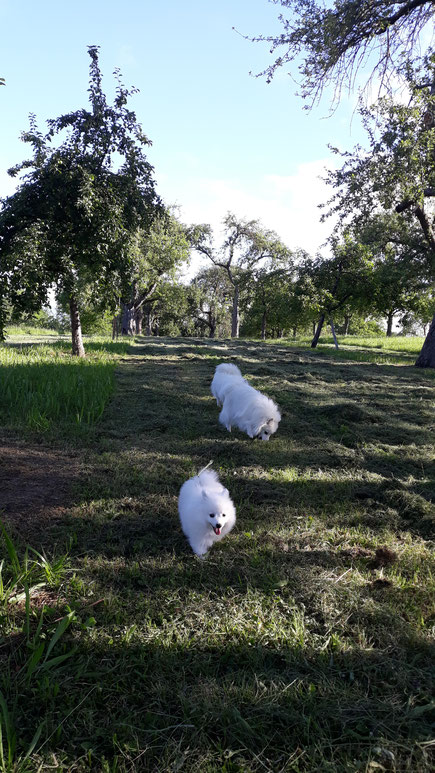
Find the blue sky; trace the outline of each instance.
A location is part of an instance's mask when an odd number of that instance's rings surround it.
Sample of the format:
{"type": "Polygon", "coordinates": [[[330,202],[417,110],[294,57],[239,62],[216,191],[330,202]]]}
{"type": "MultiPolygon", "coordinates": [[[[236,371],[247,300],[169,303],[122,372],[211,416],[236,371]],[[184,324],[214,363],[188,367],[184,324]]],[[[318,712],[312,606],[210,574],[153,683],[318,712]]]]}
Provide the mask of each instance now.
{"type": "Polygon", "coordinates": [[[344,99],[334,116],[327,119],[328,101],[310,113],[306,113],[289,76],[282,70],[270,85],[248,73],[263,70],[271,60],[267,45],[250,43],[233,31],[233,26],[246,35],[269,34],[281,31],[277,19],[280,7],[263,0],[167,0],[161,3],[149,0],[77,0],[73,3],[26,0],[0,0],[0,74],[8,84],[0,89],[0,197],[14,191],[14,181],[7,178],[6,169],[24,158],[28,149],[19,139],[20,132],[28,127],[28,113],[35,113],[41,128],[45,128],[45,120],[87,105],[88,65],[87,45],[99,45],[105,92],[111,97],[114,89],[113,69],[120,67],[125,85],[141,89],[130,103],[152,144],[148,158],[153,165],[159,193],[168,204],[178,203],[183,222],[210,222],[215,229],[229,209],[241,217],[260,218],[265,227],[276,230],[289,247],[315,251],[328,235],[331,225],[320,225],[317,205],[328,196],[328,191],[318,178],[327,163],[334,163],[327,147],[328,141],[346,149],[362,139],[357,116],[352,117],[355,101],[344,99]]]}

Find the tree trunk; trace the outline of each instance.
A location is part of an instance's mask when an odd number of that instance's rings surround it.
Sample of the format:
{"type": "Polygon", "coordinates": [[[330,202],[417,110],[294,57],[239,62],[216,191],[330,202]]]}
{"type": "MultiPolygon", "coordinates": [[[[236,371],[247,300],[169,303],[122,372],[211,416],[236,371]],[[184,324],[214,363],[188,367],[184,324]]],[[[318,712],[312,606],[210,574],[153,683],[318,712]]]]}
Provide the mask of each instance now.
{"type": "Polygon", "coordinates": [[[240,325],[239,310],[239,289],[238,285],[235,285],[234,291],[232,312],[231,338],[239,338],[239,329],[240,325]]]}
{"type": "Polygon", "coordinates": [[[332,316],[331,315],[330,322],[331,330],[334,342],[335,348],[337,349],[339,348],[338,343],[336,336],[334,324],[332,316]]]}
{"type": "Polygon", "coordinates": [[[118,316],[114,316],[112,320],[112,340],[118,339],[119,331],[119,318],[118,316]]]}
{"type": "Polygon", "coordinates": [[[351,320],[351,316],[349,315],[345,315],[344,326],[344,335],[347,336],[349,332],[350,324],[351,320]]]}
{"type": "Polygon", "coordinates": [[[297,326],[294,326],[293,329],[293,338],[296,338],[297,332],[297,326]]]}
{"type": "Polygon", "coordinates": [[[266,338],[266,310],[264,310],[263,313],[262,317],[261,336],[262,340],[265,340],[266,338]]]}
{"type": "Polygon", "coordinates": [[[394,317],[394,313],[392,312],[388,312],[387,319],[387,327],[386,336],[391,338],[392,334],[392,329],[394,317]]]}
{"type": "Polygon", "coordinates": [[[316,330],[316,324],[314,320],[312,323],[312,332],[313,336],[315,336],[316,330]]]}
{"type": "Polygon", "coordinates": [[[120,325],[121,329],[121,335],[128,335],[133,336],[135,333],[135,313],[134,309],[132,305],[121,302],[121,321],[120,325]]]}
{"type": "Polygon", "coordinates": [[[71,326],[72,340],[72,354],[75,356],[84,357],[85,353],[82,336],[80,315],[75,296],[72,293],[69,298],[71,326]]]}
{"type": "Polygon", "coordinates": [[[151,314],[152,316],[151,308],[152,307],[148,306],[145,311],[145,335],[147,336],[151,336],[152,334],[152,325],[151,314]]]}
{"type": "Polygon", "coordinates": [[[416,367],[425,367],[435,368],[435,315],[434,315],[420,354],[415,363],[416,367]]]}
{"type": "Polygon", "coordinates": [[[311,343],[311,348],[315,348],[316,347],[321,334],[325,318],[325,314],[321,314],[313,339],[311,343]]]}
{"type": "Polygon", "coordinates": [[[142,335],[142,328],[144,316],[143,308],[141,307],[135,311],[135,331],[136,335],[142,335]]]}

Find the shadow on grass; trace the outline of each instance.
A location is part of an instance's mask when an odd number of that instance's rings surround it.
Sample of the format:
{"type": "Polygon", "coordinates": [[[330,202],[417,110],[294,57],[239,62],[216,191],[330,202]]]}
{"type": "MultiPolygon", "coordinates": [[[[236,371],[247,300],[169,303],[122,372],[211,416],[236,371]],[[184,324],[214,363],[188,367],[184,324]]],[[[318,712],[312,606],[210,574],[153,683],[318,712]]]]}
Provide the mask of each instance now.
{"type": "Polygon", "coordinates": [[[430,770],[432,652],[425,632],[430,623],[430,587],[425,585],[420,540],[412,541],[412,533],[430,537],[434,466],[429,420],[432,381],[411,368],[350,364],[300,350],[263,346],[248,342],[182,341],[148,340],[118,366],[116,395],[104,414],[104,420],[86,442],[86,455],[74,493],[75,509],[60,513],[40,533],[34,547],[49,552],[72,538],[68,603],[78,610],[79,620],[71,635],[78,649],[58,678],[40,683],[20,697],[20,742],[32,738],[40,717],[46,716],[44,754],[55,753],[67,770],[82,763],[94,770],[181,770],[237,773],[264,770],[327,771],[364,770],[377,746],[394,754],[396,770],[430,770]],[[179,526],[176,496],[182,483],[212,459],[235,502],[238,520],[233,533],[202,562],[194,558],[179,526]],[[284,408],[279,433],[268,443],[253,442],[239,432],[229,434],[217,424],[219,411],[208,392],[215,365],[224,357],[239,363],[254,385],[271,395],[284,408]],[[354,540],[372,541],[385,533],[407,538],[415,553],[409,568],[401,557],[381,575],[370,568],[371,557],[354,540]],[[346,547],[350,527],[356,550],[346,547]]]}
{"type": "MultiPolygon", "coordinates": [[[[416,679],[415,660],[419,658],[419,678],[430,680],[430,652],[421,642],[398,647],[395,653],[375,653],[356,648],[347,652],[335,652],[329,648],[318,654],[296,642],[284,645],[254,633],[242,639],[232,632],[215,644],[201,643],[200,638],[187,639],[160,620],[160,641],[148,642],[139,630],[114,629],[110,638],[97,643],[92,637],[78,647],[67,669],[73,678],[58,677],[58,691],[56,697],[45,687],[52,706],[40,741],[47,737],[42,759],[50,759],[52,753],[61,758],[66,768],[80,756],[88,760],[91,769],[115,769],[160,771],[173,769],[234,771],[290,770],[289,761],[298,759],[297,771],[343,771],[351,761],[353,771],[376,757],[375,747],[385,747],[393,757],[397,770],[430,771],[431,727],[427,686],[416,679]]],[[[29,742],[42,714],[35,704],[39,690],[22,705],[19,743],[29,742]]]]}

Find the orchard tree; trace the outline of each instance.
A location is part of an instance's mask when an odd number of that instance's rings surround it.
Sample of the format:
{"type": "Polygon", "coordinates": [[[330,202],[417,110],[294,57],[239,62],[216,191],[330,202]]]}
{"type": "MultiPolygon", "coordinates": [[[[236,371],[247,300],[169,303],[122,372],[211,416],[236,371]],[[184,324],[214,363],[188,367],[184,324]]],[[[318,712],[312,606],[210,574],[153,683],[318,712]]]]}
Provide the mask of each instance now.
{"type": "Polygon", "coordinates": [[[265,76],[269,83],[277,71],[287,67],[294,81],[299,82],[302,97],[310,108],[319,101],[325,89],[332,86],[332,103],[337,105],[343,91],[352,91],[359,70],[371,64],[371,79],[377,78],[379,88],[388,87],[406,60],[415,61],[420,52],[422,41],[421,33],[426,29],[431,33],[435,14],[434,0],[339,0],[326,4],[313,0],[270,0],[276,5],[280,5],[283,9],[279,17],[283,32],[274,36],[261,35],[250,39],[256,42],[266,42],[276,58],[259,76],[265,76]]]}
{"type": "MultiPolygon", "coordinates": [[[[353,151],[341,154],[345,161],[342,167],[329,173],[328,180],[336,191],[329,203],[329,214],[333,213],[338,216],[339,226],[350,221],[357,228],[362,228],[382,211],[390,217],[399,216],[404,220],[402,230],[411,234],[414,242],[413,257],[419,252],[420,280],[433,281],[435,274],[435,237],[434,222],[435,172],[435,93],[435,57],[421,70],[415,72],[408,68],[408,84],[411,94],[411,101],[407,105],[397,104],[389,97],[380,100],[374,109],[362,108],[361,112],[370,140],[370,149],[366,151],[357,146],[353,151]]],[[[415,365],[423,367],[435,367],[435,318],[415,365]]]]}
{"type": "Polygon", "coordinates": [[[317,301],[320,312],[316,330],[311,345],[312,349],[316,347],[322,331],[325,320],[329,320],[335,345],[338,349],[333,319],[336,312],[342,312],[350,307],[359,308],[367,303],[369,290],[369,280],[371,276],[373,266],[371,253],[368,247],[354,241],[348,234],[340,241],[332,242],[333,257],[328,259],[319,257],[312,262],[311,267],[308,263],[305,269],[309,274],[317,290],[318,297],[317,301]]]}
{"type": "Polygon", "coordinates": [[[190,313],[202,331],[206,329],[210,338],[214,338],[216,334],[223,335],[227,332],[227,321],[232,302],[233,287],[226,273],[222,271],[220,267],[212,266],[209,268],[203,269],[192,281],[189,287],[189,301],[190,313]]]}
{"type": "Polygon", "coordinates": [[[102,89],[97,45],[88,49],[91,58],[89,88],[90,110],[82,109],[48,121],[48,132],[44,134],[38,130],[35,118],[31,117],[29,131],[23,133],[22,138],[33,149],[33,157],[8,171],[13,176],[23,173],[17,192],[5,200],[0,214],[0,315],[3,299],[9,299],[17,311],[33,312],[46,303],[49,286],[55,284],[58,292],[68,296],[71,323],[73,355],[84,356],[81,332],[79,300],[80,288],[91,287],[95,302],[104,310],[127,292],[130,275],[132,244],[138,232],[147,233],[160,205],[155,189],[152,169],[143,150],[150,143],[127,104],[129,97],[137,91],[125,89],[116,70],[117,89],[113,105],[109,104],[102,89]]]}
{"type": "MultiPolygon", "coordinates": [[[[174,280],[178,269],[190,259],[190,247],[186,234],[186,230],[169,209],[158,215],[148,230],[139,229],[132,239],[129,252],[129,283],[128,290],[120,299],[121,312],[120,319],[120,332],[124,335],[141,334],[143,318],[147,315],[152,305],[153,300],[159,299],[158,290],[160,284],[174,280]]],[[[146,327],[149,335],[149,320],[146,327]]]]}
{"type": "Polygon", "coordinates": [[[160,282],[152,299],[148,300],[146,304],[146,335],[187,335],[193,333],[193,327],[190,323],[189,316],[189,295],[187,287],[174,279],[165,279],[160,282]]]}
{"type": "Polygon", "coordinates": [[[421,294],[426,292],[429,281],[429,276],[426,250],[422,246],[422,235],[416,220],[405,218],[395,212],[385,212],[375,212],[357,225],[355,217],[353,232],[355,240],[370,247],[373,257],[373,272],[371,278],[371,300],[369,310],[377,316],[381,315],[387,319],[387,336],[391,335],[395,315],[411,312],[417,308],[421,294]]]}
{"type": "Polygon", "coordinates": [[[239,219],[229,212],[223,221],[226,234],[223,244],[219,247],[214,247],[212,228],[208,225],[192,226],[189,233],[192,247],[202,255],[206,257],[217,267],[221,268],[225,273],[232,287],[231,337],[238,338],[240,326],[240,291],[248,273],[261,263],[269,259],[285,259],[289,251],[274,232],[263,228],[258,220],[239,219]]]}
{"type": "Polygon", "coordinates": [[[295,255],[288,250],[286,252],[271,256],[266,262],[252,270],[246,278],[245,303],[248,316],[252,320],[260,318],[261,322],[261,339],[266,339],[268,329],[273,329],[278,336],[282,336],[286,323],[286,311],[292,278],[295,273],[295,255]]]}

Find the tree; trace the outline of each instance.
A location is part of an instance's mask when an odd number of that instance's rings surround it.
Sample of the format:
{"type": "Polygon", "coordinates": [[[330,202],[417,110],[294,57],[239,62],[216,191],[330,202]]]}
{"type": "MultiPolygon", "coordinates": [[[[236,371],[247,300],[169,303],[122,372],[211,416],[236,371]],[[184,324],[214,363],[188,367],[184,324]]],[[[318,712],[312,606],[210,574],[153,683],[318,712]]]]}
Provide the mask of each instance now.
{"type": "Polygon", "coordinates": [[[193,326],[189,318],[189,295],[187,287],[174,279],[166,279],[161,281],[152,299],[148,300],[146,304],[146,335],[187,335],[193,333],[193,326]]]}
{"type": "Polygon", "coordinates": [[[247,38],[255,42],[268,42],[271,54],[283,51],[266,70],[258,74],[270,81],[278,70],[289,65],[294,80],[300,79],[301,95],[310,107],[319,101],[325,88],[333,86],[332,102],[337,105],[343,89],[352,90],[359,70],[373,62],[371,78],[378,77],[380,87],[387,86],[406,60],[415,60],[421,45],[421,33],[431,22],[435,13],[434,0],[336,0],[328,6],[315,0],[270,0],[275,4],[280,4],[285,10],[278,16],[284,30],[278,35],[247,38]]]}
{"type": "MultiPolygon", "coordinates": [[[[370,139],[370,149],[366,151],[357,146],[354,151],[341,154],[346,160],[342,168],[329,172],[328,181],[336,190],[329,202],[329,213],[338,214],[339,227],[351,221],[355,229],[362,229],[383,211],[394,225],[390,235],[392,243],[403,241],[411,246],[412,261],[419,266],[420,279],[426,282],[433,281],[435,274],[435,240],[433,202],[435,194],[435,92],[435,57],[426,63],[424,70],[408,70],[407,79],[412,97],[408,105],[397,104],[389,97],[382,98],[374,108],[361,108],[362,117],[370,139]]],[[[435,367],[435,319],[415,365],[424,367],[435,367]]]]}
{"type": "Polygon", "coordinates": [[[148,231],[140,230],[135,234],[130,247],[130,264],[128,293],[121,297],[121,334],[126,335],[141,334],[144,309],[148,309],[153,299],[157,299],[156,292],[160,283],[175,278],[176,271],[184,262],[188,261],[190,248],[185,229],[169,209],[157,217],[148,231]]]}
{"type": "Polygon", "coordinates": [[[285,258],[288,254],[288,250],[275,233],[263,228],[257,220],[238,219],[232,213],[228,213],[223,222],[226,232],[226,238],[220,248],[214,247],[212,230],[209,225],[192,226],[189,233],[193,248],[212,261],[214,265],[221,268],[226,274],[233,288],[231,337],[239,338],[240,318],[240,298],[241,284],[246,274],[261,262],[271,258],[276,259],[285,258]]]}
{"type": "Polygon", "coordinates": [[[261,339],[265,339],[269,330],[281,337],[286,326],[288,309],[292,283],[295,273],[295,258],[301,258],[301,253],[297,256],[288,251],[284,253],[273,256],[259,266],[254,268],[247,276],[245,293],[246,297],[245,303],[248,318],[244,322],[244,329],[249,330],[253,326],[261,328],[261,339]]]}
{"type": "Polygon", "coordinates": [[[47,121],[49,129],[45,135],[38,130],[35,118],[31,115],[30,128],[21,138],[32,147],[33,157],[10,170],[12,177],[24,171],[24,176],[16,193],[4,201],[0,217],[0,298],[9,298],[17,310],[33,312],[46,302],[49,285],[55,284],[59,293],[66,293],[69,300],[73,355],[84,355],[78,298],[83,287],[91,287],[95,301],[103,311],[127,291],[131,260],[131,245],[138,231],[148,232],[160,203],[155,191],[152,168],[143,149],[150,144],[133,112],[127,108],[128,99],[136,90],[128,90],[121,84],[119,72],[115,71],[117,86],[114,104],[110,106],[102,89],[97,46],[88,49],[91,60],[89,88],[90,110],[83,109],[47,121]]]}
{"type": "Polygon", "coordinates": [[[422,237],[416,222],[406,220],[395,212],[376,212],[352,230],[355,240],[370,247],[373,258],[373,271],[370,279],[371,287],[370,311],[376,315],[381,315],[387,318],[387,336],[391,336],[394,316],[399,313],[410,313],[420,307],[420,299],[428,287],[426,257],[422,247],[422,237]]]}
{"type": "Polygon", "coordinates": [[[221,337],[229,333],[229,328],[226,324],[231,306],[233,293],[233,288],[226,273],[222,271],[220,267],[212,266],[199,272],[197,276],[193,279],[189,287],[189,306],[190,314],[195,320],[201,331],[207,330],[210,338],[214,338],[217,332],[221,337]]]}
{"type": "Polygon", "coordinates": [[[336,347],[338,347],[335,335],[333,319],[335,312],[349,308],[351,301],[354,307],[360,307],[367,303],[369,292],[368,280],[372,271],[372,258],[370,250],[365,246],[354,241],[349,235],[345,235],[341,242],[332,242],[333,257],[329,259],[318,258],[306,267],[318,292],[318,304],[320,315],[315,333],[311,345],[312,349],[316,347],[326,318],[329,320],[336,347]]]}

